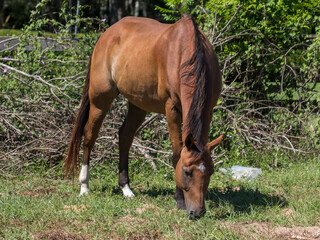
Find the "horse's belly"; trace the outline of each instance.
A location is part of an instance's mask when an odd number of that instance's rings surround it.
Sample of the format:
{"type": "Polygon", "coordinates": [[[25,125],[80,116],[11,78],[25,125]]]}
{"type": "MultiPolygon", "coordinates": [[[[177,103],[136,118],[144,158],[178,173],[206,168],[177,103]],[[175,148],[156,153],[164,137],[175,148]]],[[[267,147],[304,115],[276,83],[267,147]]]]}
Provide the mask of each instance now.
{"type": "Polygon", "coordinates": [[[163,102],[158,99],[154,99],[146,97],[136,96],[130,95],[123,93],[122,93],[128,100],[129,102],[142,109],[148,112],[153,112],[165,114],[165,106],[163,102]]]}
{"type": "Polygon", "coordinates": [[[121,94],[127,98],[129,102],[142,109],[148,112],[165,113],[165,106],[164,102],[160,100],[157,91],[157,86],[156,82],[152,81],[145,81],[141,79],[135,81],[129,78],[124,81],[117,82],[117,86],[121,94]]]}

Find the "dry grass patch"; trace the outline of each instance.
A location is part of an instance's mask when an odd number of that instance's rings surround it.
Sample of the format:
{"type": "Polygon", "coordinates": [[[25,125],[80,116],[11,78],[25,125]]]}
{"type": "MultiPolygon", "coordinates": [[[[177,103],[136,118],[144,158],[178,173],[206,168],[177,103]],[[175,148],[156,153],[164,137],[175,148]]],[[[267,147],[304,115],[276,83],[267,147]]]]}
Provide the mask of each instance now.
{"type": "Polygon", "coordinates": [[[42,197],[46,195],[54,194],[56,193],[56,189],[52,187],[44,187],[46,188],[41,187],[37,187],[37,188],[31,191],[25,191],[21,193],[21,195],[31,197],[38,198],[42,197]]]}
{"type": "MultiPolygon", "coordinates": [[[[108,237],[111,239],[119,239],[140,240],[161,239],[161,234],[159,231],[155,230],[147,230],[143,227],[146,223],[146,219],[145,219],[128,214],[117,219],[114,224],[114,229],[113,233],[108,237]],[[123,231],[127,232],[125,233],[126,237],[120,236],[124,233],[123,231]]],[[[144,211],[143,209],[142,212],[144,211]]]]}
{"type": "Polygon", "coordinates": [[[143,232],[137,232],[139,231],[135,232],[135,231],[129,233],[129,238],[127,239],[132,240],[152,240],[159,239],[161,238],[159,233],[154,231],[149,231],[147,230],[143,232]]]}
{"type": "Polygon", "coordinates": [[[284,208],[280,214],[282,216],[288,217],[292,217],[297,213],[293,210],[288,208],[285,208],[285,210],[284,208]]]}
{"type": "Polygon", "coordinates": [[[143,207],[139,208],[136,208],[136,212],[140,214],[142,214],[142,213],[147,211],[151,211],[155,214],[158,215],[159,213],[159,207],[155,206],[151,204],[144,204],[143,207]]]}
{"type": "Polygon", "coordinates": [[[36,232],[33,239],[36,240],[86,240],[90,238],[88,238],[79,234],[73,233],[72,233],[59,229],[55,229],[57,230],[50,230],[42,232],[36,232]]]}
{"type": "Polygon", "coordinates": [[[82,204],[80,205],[66,205],[64,206],[64,210],[67,212],[73,212],[71,211],[78,213],[84,211],[86,211],[88,208],[88,206],[82,204]]]}
{"type": "Polygon", "coordinates": [[[115,221],[115,226],[124,226],[122,225],[130,226],[141,225],[145,220],[143,218],[135,217],[129,214],[125,216],[123,216],[119,218],[115,221]]]}
{"type": "Polygon", "coordinates": [[[275,226],[270,223],[260,222],[250,222],[248,223],[240,223],[226,224],[225,227],[231,230],[235,233],[241,236],[245,236],[246,239],[290,239],[315,240],[320,239],[320,228],[316,226],[306,227],[291,227],[275,226]]]}

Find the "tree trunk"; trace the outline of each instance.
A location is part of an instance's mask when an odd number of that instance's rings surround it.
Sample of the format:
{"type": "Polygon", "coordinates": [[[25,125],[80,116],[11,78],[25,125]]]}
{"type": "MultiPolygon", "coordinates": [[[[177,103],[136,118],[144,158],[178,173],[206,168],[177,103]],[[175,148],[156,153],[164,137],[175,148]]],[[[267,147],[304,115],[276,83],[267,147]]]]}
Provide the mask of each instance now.
{"type": "Polygon", "coordinates": [[[3,20],[4,16],[4,0],[0,0],[0,28],[2,28],[3,27],[4,19],[3,20]]]}
{"type": "Polygon", "coordinates": [[[125,16],[125,0],[109,0],[109,17],[110,25],[114,24],[116,22],[125,16]]]}

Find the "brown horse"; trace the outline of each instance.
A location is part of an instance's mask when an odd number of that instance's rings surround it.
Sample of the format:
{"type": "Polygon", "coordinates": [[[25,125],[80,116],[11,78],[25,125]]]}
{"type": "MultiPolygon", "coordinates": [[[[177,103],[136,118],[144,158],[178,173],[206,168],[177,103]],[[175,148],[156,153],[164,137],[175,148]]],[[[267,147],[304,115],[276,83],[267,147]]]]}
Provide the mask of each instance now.
{"type": "Polygon", "coordinates": [[[205,212],[204,198],[213,169],[212,161],[209,152],[221,142],[222,136],[208,144],[208,132],[213,110],[221,91],[221,76],[216,55],[207,39],[191,18],[183,18],[174,24],[163,24],[151,19],[127,17],[110,27],[98,40],[92,54],[79,112],[75,122],[65,164],[66,170],[74,173],[77,167],[82,136],[84,135],[84,145],[83,162],[79,178],[81,186],[80,194],[88,193],[89,187],[89,158],[103,120],[114,98],[121,92],[129,101],[129,110],[124,122],[119,131],[119,148],[120,152],[119,175],[119,185],[126,197],[134,196],[129,186],[128,167],[128,160],[129,150],[136,132],[146,116],[146,112],[154,112],[166,114],[167,122],[173,150],[173,165],[175,169],[176,190],[175,197],[178,209],[186,209],[191,218],[198,217],[205,212]]]}

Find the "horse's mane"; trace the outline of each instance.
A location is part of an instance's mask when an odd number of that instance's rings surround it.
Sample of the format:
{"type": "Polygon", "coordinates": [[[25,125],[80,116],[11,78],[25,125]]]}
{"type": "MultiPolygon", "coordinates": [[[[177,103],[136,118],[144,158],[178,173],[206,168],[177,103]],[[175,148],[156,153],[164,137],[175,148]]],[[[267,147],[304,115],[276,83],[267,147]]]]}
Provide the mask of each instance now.
{"type": "Polygon", "coordinates": [[[205,90],[207,71],[208,65],[205,56],[206,47],[205,45],[206,39],[204,35],[200,31],[196,23],[192,20],[194,28],[195,39],[194,44],[194,52],[190,59],[183,63],[180,68],[181,76],[181,84],[193,87],[193,93],[191,105],[184,123],[183,124],[183,129],[186,134],[185,136],[192,134],[195,141],[197,141],[198,145],[201,141],[202,121],[201,122],[204,109],[204,105],[206,96],[206,88],[205,90]]]}

